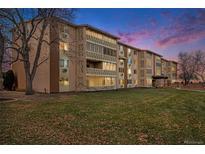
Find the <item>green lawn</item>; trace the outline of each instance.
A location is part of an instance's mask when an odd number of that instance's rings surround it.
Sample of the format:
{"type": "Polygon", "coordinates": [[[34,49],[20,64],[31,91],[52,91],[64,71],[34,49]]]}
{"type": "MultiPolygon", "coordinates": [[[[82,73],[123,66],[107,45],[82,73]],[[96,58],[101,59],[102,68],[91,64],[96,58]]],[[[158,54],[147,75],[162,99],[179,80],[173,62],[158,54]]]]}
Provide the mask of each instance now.
{"type": "Polygon", "coordinates": [[[192,92],[169,89],[128,89],[120,91],[110,91],[73,94],[66,98],[60,98],[56,95],[47,99],[34,101],[19,101],[11,103],[0,103],[0,144],[205,144],[205,93],[201,92],[192,92]]]}

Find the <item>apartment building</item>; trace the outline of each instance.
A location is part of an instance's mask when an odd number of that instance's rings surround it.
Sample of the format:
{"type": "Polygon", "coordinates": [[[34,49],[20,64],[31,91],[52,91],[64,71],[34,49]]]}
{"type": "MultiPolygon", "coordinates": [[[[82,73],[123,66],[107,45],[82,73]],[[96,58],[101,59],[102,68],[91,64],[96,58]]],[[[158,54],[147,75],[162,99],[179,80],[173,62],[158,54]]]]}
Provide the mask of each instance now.
{"type": "Polygon", "coordinates": [[[173,84],[171,83],[177,82],[177,77],[178,79],[177,74],[178,76],[177,71],[178,73],[177,66],[177,62],[173,61],[168,61],[167,65],[167,69],[169,70],[167,70],[168,84],[173,84]]]}
{"type": "Polygon", "coordinates": [[[151,87],[152,85],[152,80],[153,76],[161,76],[162,74],[162,67],[161,60],[162,56],[154,52],[147,50],[141,50],[141,52],[139,52],[139,75],[138,73],[139,79],[139,86],[142,87],[151,87]]]}
{"type": "MultiPolygon", "coordinates": [[[[33,82],[33,89],[40,92],[47,92],[51,93],[54,92],[77,91],[92,90],[115,89],[117,88],[117,41],[118,37],[115,36],[103,31],[89,25],[75,25],[64,21],[60,19],[54,19],[50,24],[46,31],[45,39],[51,42],[57,38],[60,38],[59,41],[54,43],[49,46],[47,44],[43,44],[42,48],[42,52],[40,56],[40,64],[37,72],[33,82]]],[[[25,77],[23,69],[23,63],[20,61],[18,61],[11,66],[14,72],[17,77],[17,89],[21,90],[25,89],[25,77]]],[[[31,53],[32,53],[30,58],[32,62],[36,44],[36,40],[32,39],[30,43],[31,53]]],[[[38,36],[39,32],[37,31],[35,35],[38,36]]]]}
{"type": "Polygon", "coordinates": [[[119,53],[118,60],[119,68],[118,66],[119,72],[118,81],[119,85],[118,88],[127,88],[136,87],[138,84],[138,72],[137,74],[138,66],[138,53],[140,49],[136,48],[121,42],[118,42],[119,46],[118,55],[119,53]]]}
{"type": "MultiPolygon", "coordinates": [[[[39,66],[33,82],[33,87],[34,91],[52,93],[56,92],[79,91],[90,91],[114,89],[120,88],[143,87],[148,87],[152,86],[152,76],[162,75],[162,56],[151,51],[139,49],[121,42],[120,43],[118,37],[94,27],[89,25],[76,25],[57,18],[55,18],[50,24],[46,31],[44,39],[51,43],[59,37],[59,39],[50,45],[43,44],[39,62],[39,66]]],[[[16,90],[25,90],[25,75],[23,69],[23,62],[18,61],[11,66],[17,78],[16,90]]],[[[176,63],[167,61],[166,65],[166,74],[170,76],[170,79],[174,82],[175,69],[174,68],[176,63]]],[[[35,54],[36,42],[34,38],[30,43],[31,56],[30,58],[32,62],[35,54]]],[[[40,32],[36,31],[35,35],[38,36],[40,32]]],[[[28,30],[29,28],[29,21],[28,23],[28,30]]],[[[15,33],[13,37],[15,38],[15,33]]]]}

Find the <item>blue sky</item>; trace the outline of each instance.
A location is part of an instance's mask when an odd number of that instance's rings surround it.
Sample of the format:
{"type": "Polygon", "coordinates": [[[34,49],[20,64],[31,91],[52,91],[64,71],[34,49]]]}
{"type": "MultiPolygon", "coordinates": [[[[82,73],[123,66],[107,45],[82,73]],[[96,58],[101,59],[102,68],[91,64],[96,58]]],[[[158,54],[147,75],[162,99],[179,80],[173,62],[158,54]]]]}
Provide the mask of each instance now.
{"type": "Polygon", "coordinates": [[[76,14],[76,18],[74,22],[78,24],[89,24],[111,33],[116,35],[120,37],[122,41],[129,44],[139,48],[148,49],[163,55],[167,58],[171,59],[176,60],[178,53],[182,51],[205,50],[205,9],[78,9],[76,14]]]}

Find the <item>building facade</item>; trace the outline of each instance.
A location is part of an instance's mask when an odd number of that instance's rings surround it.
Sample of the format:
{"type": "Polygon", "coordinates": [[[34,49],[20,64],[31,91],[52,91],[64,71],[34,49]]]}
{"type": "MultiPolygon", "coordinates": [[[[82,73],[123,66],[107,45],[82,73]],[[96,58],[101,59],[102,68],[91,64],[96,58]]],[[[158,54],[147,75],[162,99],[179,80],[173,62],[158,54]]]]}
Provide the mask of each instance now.
{"type": "MultiPolygon", "coordinates": [[[[161,55],[159,55],[151,51],[139,49],[121,42],[119,42],[119,38],[111,34],[96,28],[89,25],[75,25],[60,19],[55,19],[49,26],[46,31],[45,38],[48,42],[52,42],[58,38],[59,39],[50,45],[43,44],[39,62],[39,66],[33,82],[33,88],[35,91],[52,93],[57,92],[80,91],[90,91],[137,87],[152,87],[152,76],[162,75],[165,71],[171,82],[175,82],[177,79],[176,77],[177,63],[166,60],[165,66],[161,55]]],[[[16,90],[25,90],[25,77],[23,69],[23,62],[18,61],[11,66],[17,78],[16,90]]],[[[30,59],[32,61],[35,54],[36,40],[30,40],[31,55],[30,59]]],[[[39,32],[38,31],[34,34],[38,36],[39,32]]],[[[15,33],[13,37],[15,38],[15,33]]]]}

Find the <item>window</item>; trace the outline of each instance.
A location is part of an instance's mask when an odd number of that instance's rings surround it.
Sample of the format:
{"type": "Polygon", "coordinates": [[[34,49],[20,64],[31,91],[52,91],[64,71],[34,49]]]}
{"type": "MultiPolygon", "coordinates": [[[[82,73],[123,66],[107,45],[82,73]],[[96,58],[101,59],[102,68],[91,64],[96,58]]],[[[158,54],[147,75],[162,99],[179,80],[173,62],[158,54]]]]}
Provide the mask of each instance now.
{"type": "Polygon", "coordinates": [[[131,69],[129,67],[128,72],[128,74],[131,74],[131,69]]]}
{"type": "Polygon", "coordinates": [[[94,51],[94,44],[91,44],[91,51],[95,52],[94,51]]]}
{"type": "Polygon", "coordinates": [[[103,52],[105,55],[116,56],[116,51],[105,47],[103,47],[103,52]]]}
{"type": "Polygon", "coordinates": [[[152,54],[151,53],[147,53],[146,56],[147,59],[152,59],[152,54]]]}
{"type": "Polygon", "coordinates": [[[119,68],[119,72],[124,72],[124,68],[119,68]]]}
{"type": "Polygon", "coordinates": [[[127,80],[128,85],[129,84],[132,84],[132,80],[127,80]]]}
{"type": "Polygon", "coordinates": [[[69,65],[69,60],[65,60],[64,63],[65,67],[68,67],[69,65]]]}
{"type": "Polygon", "coordinates": [[[134,50],[134,55],[137,55],[137,51],[134,50]]]}
{"type": "Polygon", "coordinates": [[[144,85],[144,79],[141,79],[140,82],[141,85],[144,85]]]}
{"type": "Polygon", "coordinates": [[[124,85],[124,80],[123,79],[119,81],[120,86],[121,85],[124,85]]]}
{"type": "Polygon", "coordinates": [[[146,63],[146,67],[150,68],[151,66],[152,68],[152,60],[151,59],[147,59],[146,63]]]}
{"type": "Polygon", "coordinates": [[[60,59],[59,63],[60,67],[64,67],[64,59],[60,59]]]}
{"type": "Polygon", "coordinates": [[[144,58],[144,53],[140,53],[139,56],[140,54],[140,58],[144,58]]]}
{"type": "Polygon", "coordinates": [[[65,79],[63,84],[66,86],[70,85],[69,84],[69,82],[67,78],[65,79]]]}
{"type": "Polygon", "coordinates": [[[152,69],[147,69],[146,72],[148,74],[152,74],[152,69]]]}
{"type": "Polygon", "coordinates": [[[87,78],[87,83],[88,87],[97,87],[110,86],[114,86],[116,81],[116,79],[111,77],[91,77],[91,76],[87,78]]]}
{"type": "Polygon", "coordinates": [[[141,60],[140,63],[141,67],[144,67],[144,60],[141,60]]]}
{"type": "Polygon", "coordinates": [[[137,72],[135,68],[134,73],[135,75],[137,72]]]}
{"type": "Polygon", "coordinates": [[[60,42],[59,45],[60,50],[63,50],[68,51],[68,43],[60,42]]]}
{"type": "Polygon", "coordinates": [[[105,70],[116,71],[116,64],[107,62],[103,62],[103,70],[105,70]]]}
{"type": "Polygon", "coordinates": [[[157,67],[161,67],[161,63],[158,63],[157,61],[156,65],[157,67]]]}
{"type": "Polygon", "coordinates": [[[144,77],[144,70],[141,70],[140,73],[141,77],[144,77]]]}
{"type": "Polygon", "coordinates": [[[123,55],[124,57],[124,51],[120,51],[120,55],[123,55]]]}
{"type": "Polygon", "coordinates": [[[128,60],[128,64],[132,64],[132,59],[130,57],[128,60]]]}
{"type": "Polygon", "coordinates": [[[128,56],[131,56],[131,49],[128,48],[128,56]]]}
{"type": "Polygon", "coordinates": [[[61,85],[65,86],[69,86],[69,82],[68,78],[61,78],[59,81],[61,85]]]}
{"type": "Polygon", "coordinates": [[[124,65],[124,60],[121,59],[120,61],[120,65],[124,65]]]}

